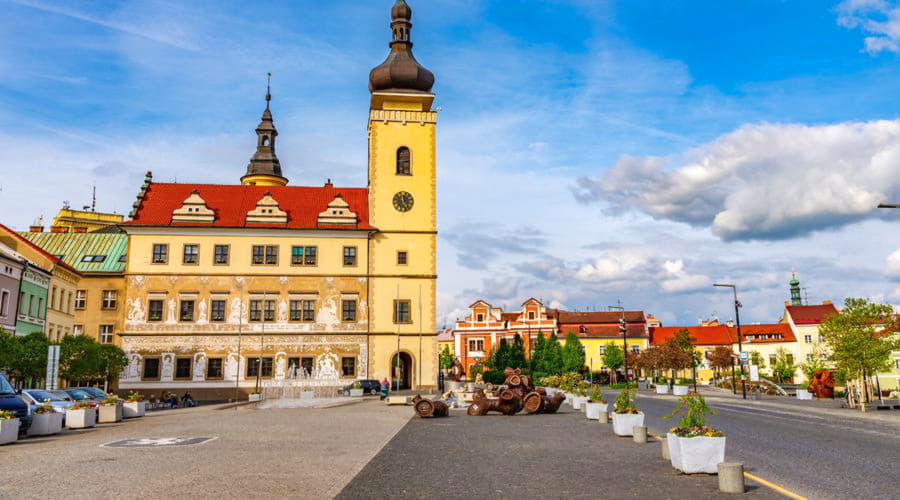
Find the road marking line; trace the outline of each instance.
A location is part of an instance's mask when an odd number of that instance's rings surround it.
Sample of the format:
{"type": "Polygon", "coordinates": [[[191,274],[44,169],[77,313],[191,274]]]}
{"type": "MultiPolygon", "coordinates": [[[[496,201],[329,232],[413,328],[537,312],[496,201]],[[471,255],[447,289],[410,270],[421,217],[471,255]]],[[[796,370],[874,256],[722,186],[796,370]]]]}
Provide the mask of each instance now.
{"type": "MultiPolygon", "coordinates": [[[[777,492],[796,500],[808,500],[807,497],[794,493],[780,486],[755,475],[745,471],[744,476],[762,485],[772,489],[777,492]]],[[[648,432],[648,436],[660,440],[665,438],[654,433],[648,432]]]]}
{"type": "Polygon", "coordinates": [[[800,495],[792,492],[784,488],[759,477],[755,475],[745,471],[744,476],[752,480],[770,488],[784,495],[797,500],[808,500],[807,498],[800,495]]]}

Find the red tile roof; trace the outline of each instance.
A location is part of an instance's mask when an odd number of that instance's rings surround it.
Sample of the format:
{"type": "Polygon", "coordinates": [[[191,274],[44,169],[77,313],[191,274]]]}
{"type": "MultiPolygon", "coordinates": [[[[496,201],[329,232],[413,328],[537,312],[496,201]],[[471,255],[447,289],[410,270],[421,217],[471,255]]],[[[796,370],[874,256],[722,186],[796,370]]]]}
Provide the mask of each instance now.
{"type": "Polygon", "coordinates": [[[697,339],[692,343],[695,345],[729,345],[737,342],[736,335],[732,335],[729,329],[725,324],[713,326],[686,326],[656,327],[650,328],[651,345],[664,345],[669,339],[674,338],[676,332],[686,328],[689,331],[692,338],[697,339]]]}
{"type": "Polygon", "coordinates": [[[501,313],[501,321],[514,321],[518,319],[521,313],[519,312],[514,312],[512,313],[501,313]]]}
{"type": "MultiPolygon", "coordinates": [[[[603,324],[618,323],[622,316],[622,312],[618,311],[577,312],[565,311],[553,309],[547,309],[547,313],[548,317],[557,319],[560,325],[569,324],[583,324],[598,323],[603,324]]],[[[634,322],[643,323],[646,321],[643,311],[625,311],[625,316],[626,322],[630,323],[634,322]]]]}
{"type": "MultiPolygon", "coordinates": [[[[621,338],[618,324],[567,324],[560,326],[559,335],[562,339],[570,332],[576,333],[578,337],[585,338],[597,337],[614,338],[621,338]]],[[[646,332],[643,325],[639,324],[626,324],[628,338],[636,338],[641,337],[646,338],[646,332]]]]}
{"type": "Polygon", "coordinates": [[[133,226],[182,226],[245,227],[303,229],[373,230],[368,221],[368,188],[337,188],[330,184],[320,187],[288,186],[260,186],[195,184],[151,183],[133,219],[124,223],[133,226]],[[215,222],[172,222],[172,212],[181,207],[184,201],[195,189],[215,215],[215,222]],[[268,192],[279,203],[279,208],[288,214],[288,224],[246,224],[246,214],[255,209],[258,202],[268,192]],[[358,217],[358,225],[321,225],[317,223],[318,214],[326,210],[327,206],[339,193],[358,217]]]}
{"type": "Polygon", "coordinates": [[[837,308],[832,304],[822,304],[820,305],[786,306],[787,311],[795,324],[802,325],[819,324],[833,314],[838,314],[837,308]]]}
{"type": "MultiPolygon", "coordinates": [[[[745,342],[756,343],[779,342],[795,342],[796,338],[790,326],[785,323],[779,323],[777,324],[763,324],[741,325],[741,334],[745,342]],[[770,335],[769,339],[747,339],[748,335],[758,336],[761,335],[770,335]],[[770,338],[779,334],[781,338],[770,338]]],[[[730,330],[733,337],[737,339],[737,327],[731,327],[730,330]]]]}

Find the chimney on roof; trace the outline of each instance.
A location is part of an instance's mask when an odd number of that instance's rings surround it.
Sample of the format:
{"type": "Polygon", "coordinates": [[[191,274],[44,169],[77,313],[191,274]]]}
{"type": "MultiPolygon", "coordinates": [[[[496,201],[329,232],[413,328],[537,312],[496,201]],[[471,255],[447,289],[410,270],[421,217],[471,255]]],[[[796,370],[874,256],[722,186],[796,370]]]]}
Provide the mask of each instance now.
{"type": "Polygon", "coordinates": [[[730,328],[734,327],[734,321],[730,320],[727,320],[726,323],[726,325],[730,328]]]}
{"type": "Polygon", "coordinates": [[[44,231],[44,227],[40,225],[33,225],[29,227],[29,232],[34,233],[41,233],[44,231]]]}
{"type": "Polygon", "coordinates": [[[69,231],[69,227],[63,226],[51,226],[50,231],[53,233],[68,233],[69,231]]]}
{"type": "Polygon", "coordinates": [[[822,305],[831,305],[833,304],[832,301],[828,300],[823,300],[822,305]]]}
{"type": "Polygon", "coordinates": [[[332,182],[330,178],[329,177],[326,181],[325,186],[327,187],[331,187],[333,186],[332,182]]]}

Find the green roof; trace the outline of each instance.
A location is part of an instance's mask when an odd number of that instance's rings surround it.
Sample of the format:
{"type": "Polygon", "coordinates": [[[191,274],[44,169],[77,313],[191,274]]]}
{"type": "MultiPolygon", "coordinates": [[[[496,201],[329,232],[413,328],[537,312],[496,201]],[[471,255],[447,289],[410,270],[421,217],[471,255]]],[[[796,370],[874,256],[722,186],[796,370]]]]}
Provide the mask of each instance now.
{"type": "Polygon", "coordinates": [[[128,238],[127,234],[82,233],[21,232],[19,234],[41,248],[48,253],[58,257],[65,263],[84,273],[123,273],[126,265],[124,256],[126,255],[128,238]],[[89,262],[85,262],[85,257],[89,257],[89,262]]]}

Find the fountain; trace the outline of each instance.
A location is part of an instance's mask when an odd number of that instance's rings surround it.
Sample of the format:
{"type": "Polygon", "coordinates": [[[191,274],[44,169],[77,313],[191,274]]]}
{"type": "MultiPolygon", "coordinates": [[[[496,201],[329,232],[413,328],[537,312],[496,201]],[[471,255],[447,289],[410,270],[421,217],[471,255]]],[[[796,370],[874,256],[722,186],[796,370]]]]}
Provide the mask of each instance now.
{"type": "MultiPolygon", "coordinates": [[[[333,353],[320,355],[317,362],[310,370],[297,366],[292,366],[285,370],[283,366],[276,370],[276,378],[263,382],[260,390],[263,401],[259,408],[291,408],[314,407],[342,402],[351,398],[343,397],[345,382],[340,380],[340,375],[337,371],[333,353]]],[[[283,359],[278,361],[283,364],[283,359]]]]}

